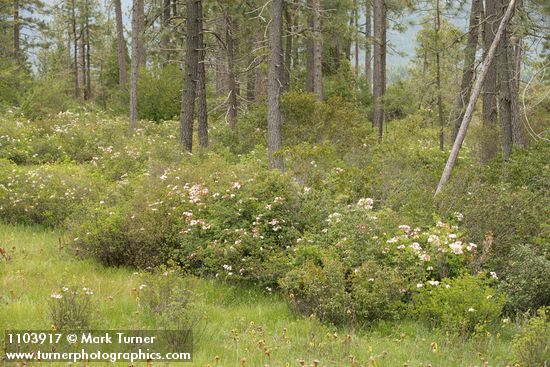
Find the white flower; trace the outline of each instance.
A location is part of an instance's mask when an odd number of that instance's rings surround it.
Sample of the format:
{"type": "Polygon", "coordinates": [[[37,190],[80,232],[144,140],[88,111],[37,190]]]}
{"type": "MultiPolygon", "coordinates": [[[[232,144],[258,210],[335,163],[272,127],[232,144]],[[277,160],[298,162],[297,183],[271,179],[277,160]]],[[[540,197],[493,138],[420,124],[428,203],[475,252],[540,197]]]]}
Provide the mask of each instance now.
{"type": "Polygon", "coordinates": [[[468,310],[468,312],[475,312],[475,309],[472,307],[471,306],[468,310]]]}
{"type": "Polygon", "coordinates": [[[51,293],[51,298],[57,299],[61,299],[64,297],[61,294],[57,293],[53,293],[52,295],[51,293]]]}
{"type": "Polygon", "coordinates": [[[422,250],[422,248],[420,244],[416,242],[414,242],[409,246],[412,250],[413,248],[413,251],[418,252],[422,250]]]}
{"type": "Polygon", "coordinates": [[[466,247],[467,251],[471,251],[470,252],[476,249],[477,247],[477,245],[473,243],[469,243],[466,247]]]}
{"type": "Polygon", "coordinates": [[[420,254],[419,256],[420,260],[424,261],[425,262],[431,261],[430,260],[431,258],[429,254],[423,253],[425,254],[420,254]]]}
{"type": "Polygon", "coordinates": [[[448,288],[452,287],[448,284],[446,284],[445,287],[446,289],[450,289],[448,288]]]}
{"type": "Polygon", "coordinates": [[[398,228],[402,230],[406,233],[409,233],[411,228],[410,227],[410,226],[403,224],[401,226],[400,224],[398,228]]]}
{"type": "Polygon", "coordinates": [[[429,284],[433,286],[437,286],[441,283],[438,281],[431,280],[427,282],[429,283],[429,284]]]}
{"type": "Polygon", "coordinates": [[[464,219],[464,215],[463,214],[459,212],[455,212],[454,215],[458,221],[462,221],[464,219]]]}
{"type": "Polygon", "coordinates": [[[139,286],[139,290],[142,290],[148,286],[146,284],[142,284],[139,286]]]}
{"type": "Polygon", "coordinates": [[[457,241],[448,245],[450,247],[452,252],[455,254],[460,255],[458,254],[463,254],[463,248],[462,243],[461,241],[457,241]]]}
{"type": "Polygon", "coordinates": [[[423,284],[421,283],[419,283],[415,286],[418,288],[422,288],[423,286],[423,284]]]}
{"type": "Polygon", "coordinates": [[[370,210],[373,208],[374,200],[371,198],[362,198],[357,202],[357,206],[362,208],[365,209],[370,210]]]}
{"type": "Polygon", "coordinates": [[[490,276],[495,279],[498,279],[498,277],[496,273],[497,272],[490,272],[490,276]]]}
{"type": "Polygon", "coordinates": [[[225,264],[222,266],[226,271],[230,271],[232,270],[232,266],[230,265],[225,264]]]}
{"type": "Polygon", "coordinates": [[[238,182],[234,182],[232,186],[233,189],[237,189],[237,190],[241,188],[241,184],[238,182]]]}

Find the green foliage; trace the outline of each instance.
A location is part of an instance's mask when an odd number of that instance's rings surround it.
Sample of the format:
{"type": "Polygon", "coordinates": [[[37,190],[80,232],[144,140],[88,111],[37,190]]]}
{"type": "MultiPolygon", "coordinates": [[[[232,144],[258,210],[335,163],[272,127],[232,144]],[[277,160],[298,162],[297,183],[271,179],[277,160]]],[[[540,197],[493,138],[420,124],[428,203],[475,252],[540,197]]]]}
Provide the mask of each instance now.
{"type": "Polygon", "coordinates": [[[180,331],[179,336],[185,338],[190,337],[187,333],[191,331],[197,322],[197,316],[193,311],[193,293],[188,289],[188,285],[181,271],[176,268],[171,268],[161,267],[153,272],[143,274],[142,279],[143,283],[139,285],[138,290],[140,303],[155,319],[159,328],[165,330],[176,330],[180,331]]]}
{"type": "Polygon", "coordinates": [[[419,292],[414,297],[414,314],[434,327],[440,327],[447,331],[466,335],[483,330],[498,321],[504,304],[504,297],[495,291],[482,276],[463,275],[457,278],[445,280],[437,284],[428,282],[424,285],[420,284],[419,292]]]}
{"type": "Polygon", "coordinates": [[[81,290],[77,287],[67,287],[63,286],[58,293],[51,294],[50,309],[50,314],[52,326],[56,330],[66,331],[81,330],[87,330],[91,327],[92,317],[94,305],[92,301],[93,291],[85,287],[81,290]]]}
{"type": "Polygon", "coordinates": [[[290,271],[281,281],[281,286],[286,295],[292,307],[297,311],[306,315],[312,315],[323,321],[340,324],[350,320],[352,316],[352,312],[349,308],[350,298],[345,289],[345,269],[339,261],[327,257],[322,259],[321,264],[317,265],[310,261],[295,269],[290,271]]]}
{"type": "Polygon", "coordinates": [[[351,280],[351,288],[352,302],[356,317],[359,322],[372,322],[372,321],[393,319],[402,316],[405,308],[404,298],[408,285],[406,280],[397,268],[383,266],[373,261],[367,261],[354,271],[351,280]]]}
{"type": "Polygon", "coordinates": [[[45,118],[50,115],[65,111],[71,107],[75,106],[74,100],[69,97],[67,93],[67,82],[61,78],[45,77],[34,82],[32,86],[24,96],[21,103],[21,112],[27,117],[32,120],[45,118]]]}
{"type": "Polygon", "coordinates": [[[509,295],[507,301],[507,309],[510,311],[531,311],[550,304],[550,274],[547,269],[550,269],[550,253],[547,242],[546,250],[543,246],[529,245],[515,245],[510,252],[509,260],[501,275],[502,281],[501,288],[509,295]]]}
{"type": "Polygon", "coordinates": [[[173,64],[165,67],[157,67],[150,70],[141,70],[138,81],[138,112],[139,118],[151,120],[158,122],[165,120],[170,120],[179,115],[181,107],[181,90],[183,83],[183,74],[178,65],[173,64]]]}
{"type": "Polygon", "coordinates": [[[550,361],[550,332],[550,321],[548,315],[548,308],[540,308],[535,316],[531,318],[518,334],[514,337],[513,350],[515,362],[519,362],[520,366],[525,367],[546,366],[550,361]]]}

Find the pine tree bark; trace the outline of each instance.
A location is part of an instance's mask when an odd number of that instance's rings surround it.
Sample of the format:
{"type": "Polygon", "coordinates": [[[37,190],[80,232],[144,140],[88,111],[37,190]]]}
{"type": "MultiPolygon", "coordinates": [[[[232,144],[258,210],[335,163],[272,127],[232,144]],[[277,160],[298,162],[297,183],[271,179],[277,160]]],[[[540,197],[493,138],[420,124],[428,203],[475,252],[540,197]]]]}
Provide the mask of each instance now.
{"type": "Polygon", "coordinates": [[[235,129],[237,123],[238,101],[237,97],[238,95],[237,84],[235,70],[235,40],[233,34],[233,20],[230,14],[226,12],[224,15],[225,19],[225,39],[227,50],[226,54],[227,58],[227,84],[229,91],[227,111],[228,122],[230,129],[235,129]]]}
{"type": "Polygon", "coordinates": [[[161,15],[161,41],[160,39],[161,53],[162,57],[165,62],[169,61],[171,57],[171,52],[169,48],[170,39],[169,30],[168,30],[171,17],[171,4],[170,0],[161,0],[161,5],[162,7],[160,15],[161,15]]]}
{"type": "Polygon", "coordinates": [[[280,170],[284,169],[282,156],[276,154],[282,149],[282,132],[281,97],[280,69],[282,65],[282,53],[281,30],[283,6],[283,0],[272,0],[271,15],[272,16],[269,34],[269,42],[270,46],[268,76],[268,155],[270,168],[275,168],[280,170]]]}
{"type": "Polygon", "coordinates": [[[463,72],[461,82],[460,91],[455,101],[451,119],[452,129],[451,141],[454,141],[464,115],[466,104],[470,97],[473,80],[474,78],[477,47],[479,36],[481,5],[481,0],[472,0],[469,22],[469,28],[466,47],[464,53],[464,59],[463,72]]]}
{"type": "Polygon", "coordinates": [[[264,26],[260,19],[258,19],[258,24],[256,32],[256,48],[261,56],[259,56],[262,61],[255,69],[255,100],[259,100],[264,98],[267,94],[267,78],[266,73],[263,66],[264,66],[265,51],[266,43],[264,37],[264,26]]]}
{"type": "Polygon", "coordinates": [[[321,41],[322,37],[321,30],[321,5],[320,0],[312,0],[313,20],[313,30],[314,34],[313,43],[313,91],[316,95],[318,100],[322,100],[323,96],[322,75],[322,56],[321,41]]]}
{"type": "Polygon", "coordinates": [[[89,11],[89,5],[88,0],[85,0],[85,31],[86,35],[85,39],[86,61],[86,65],[85,69],[86,79],[85,100],[89,100],[92,96],[91,81],[91,60],[90,37],[90,27],[89,20],[90,16],[89,11]]]}
{"type": "Polygon", "coordinates": [[[370,93],[372,93],[372,64],[371,60],[372,56],[372,6],[372,0],[366,0],[365,3],[365,67],[367,90],[370,93]]]}
{"type": "Polygon", "coordinates": [[[20,54],[20,15],[19,17],[20,5],[19,0],[14,0],[13,9],[13,58],[16,64],[19,65],[21,61],[20,54]]]}
{"type": "Polygon", "coordinates": [[[78,45],[79,49],[79,53],[78,64],[77,63],[78,69],[78,76],[80,89],[79,94],[85,101],[86,97],[86,64],[85,41],[85,31],[82,22],[80,25],[78,45]]]}
{"type": "Polygon", "coordinates": [[[126,53],[125,42],[124,38],[123,19],[121,4],[121,0],[114,0],[115,14],[116,21],[117,43],[117,50],[119,81],[119,86],[125,86],[127,82],[127,76],[126,53]]]}
{"type": "MultiPolygon", "coordinates": [[[[482,98],[483,102],[482,110],[483,130],[484,136],[481,148],[481,161],[487,161],[493,158],[498,153],[498,96],[497,73],[497,62],[493,62],[489,68],[484,85],[482,98]]],[[[486,0],[484,24],[484,47],[486,55],[495,37],[495,33],[499,23],[499,19],[497,3],[498,0],[486,0]]],[[[500,51],[497,48],[497,53],[500,51]]]]}
{"type": "Polygon", "coordinates": [[[131,133],[136,130],[138,115],[138,81],[140,62],[141,25],[143,23],[142,14],[139,9],[143,7],[143,0],[133,0],[132,15],[132,33],[131,56],[130,95],[130,116],[129,129],[131,133]]]}
{"type": "Polygon", "coordinates": [[[209,143],[208,132],[206,90],[206,72],[205,68],[206,56],[206,46],[204,42],[203,14],[202,1],[198,1],[198,18],[199,36],[198,42],[200,46],[198,67],[197,106],[197,128],[199,143],[200,147],[208,147],[209,143]]]}
{"type": "Polygon", "coordinates": [[[180,141],[184,149],[190,152],[192,151],[193,123],[198,74],[199,50],[200,46],[199,41],[199,2],[202,0],[187,0],[187,14],[186,39],[187,41],[186,54],[185,76],[183,88],[183,94],[180,117],[180,141]]]}
{"type": "Polygon", "coordinates": [[[353,0],[353,22],[354,44],[354,53],[355,69],[354,67],[355,73],[355,77],[356,83],[359,79],[359,9],[358,5],[357,0],[353,0]]]}
{"type": "Polygon", "coordinates": [[[436,0],[436,17],[435,26],[436,48],[436,79],[437,97],[438,115],[440,128],[439,137],[439,146],[441,151],[445,150],[444,149],[444,129],[445,123],[443,113],[442,95],[441,86],[441,67],[440,63],[441,55],[440,28],[441,28],[440,17],[440,4],[439,0],[436,0]]]}
{"type": "Polygon", "coordinates": [[[284,5],[284,13],[286,28],[285,42],[284,63],[284,67],[282,72],[282,76],[283,90],[287,92],[290,88],[290,84],[292,56],[293,30],[293,20],[289,8],[290,4],[286,3],[284,5]]]}
{"type": "Polygon", "coordinates": [[[78,98],[80,97],[80,86],[78,62],[79,62],[78,53],[78,41],[76,21],[76,9],[75,0],[71,0],[72,29],[73,37],[73,63],[74,67],[75,89],[75,97],[78,98]]]}
{"type": "Polygon", "coordinates": [[[386,6],[384,0],[374,0],[373,6],[374,14],[374,59],[373,82],[373,92],[374,104],[373,123],[378,129],[378,141],[381,142],[383,136],[384,112],[384,104],[383,100],[386,88],[386,73],[385,69],[386,63],[386,6]]]}

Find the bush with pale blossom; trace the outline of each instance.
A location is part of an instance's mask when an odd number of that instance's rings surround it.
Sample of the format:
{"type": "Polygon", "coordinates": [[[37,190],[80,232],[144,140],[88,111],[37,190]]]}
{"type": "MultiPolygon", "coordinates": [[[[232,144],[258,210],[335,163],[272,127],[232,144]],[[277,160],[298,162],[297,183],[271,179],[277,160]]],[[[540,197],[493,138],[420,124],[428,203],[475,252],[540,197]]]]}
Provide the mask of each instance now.
{"type": "Polygon", "coordinates": [[[504,296],[496,291],[492,285],[491,278],[483,274],[475,276],[465,274],[455,278],[447,278],[440,282],[434,281],[429,281],[414,294],[413,301],[413,314],[433,327],[437,327],[449,332],[467,335],[494,327],[500,320],[505,300],[504,296]]]}

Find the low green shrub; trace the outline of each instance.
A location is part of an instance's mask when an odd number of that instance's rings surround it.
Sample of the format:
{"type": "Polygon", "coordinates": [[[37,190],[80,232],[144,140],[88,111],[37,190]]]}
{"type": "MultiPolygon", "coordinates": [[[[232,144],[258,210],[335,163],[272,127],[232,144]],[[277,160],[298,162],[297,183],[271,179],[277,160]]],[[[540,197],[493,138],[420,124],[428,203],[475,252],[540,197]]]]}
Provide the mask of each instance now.
{"type": "Polygon", "coordinates": [[[426,322],[433,327],[438,327],[448,332],[468,335],[485,329],[498,321],[504,305],[505,298],[496,292],[483,275],[475,276],[465,274],[456,278],[445,279],[441,281],[430,281],[418,284],[418,291],[413,298],[413,314],[426,322]]]}
{"type": "Polygon", "coordinates": [[[531,245],[514,245],[510,253],[510,257],[506,267],[500,275],[502,281],[500,285],[504,292],[508,294],[506,306],[507,311],[532,311],[545,306],[550,306],[550,271],[550,251],[544,249],[543,246],[531,245]]]}
{"type": "Polygon", "coordinates": [[[404,314],[405,306],[404,301],[408,286],[407,281],[400,272],[399,269],[383,266],[373,261],[366,261],[359,268],[355,269],[351,278],[351,295],[353,308],[357,321],[362,323],[399,318],[404,314]]]}
{"type": "Polygon", "coordinates": [[[280,284],[292,308],[305,315],[312,315],[323,321],[339,324],[349,322],[352,318],[353,311],[350,307],[351,300],[349,294],[346,290],[345,267],[338,260],[324,257],[319,265],[310,261],[288,272],[285,277],[281,279],[280,284]]]}
{"type": "Polygon", "coordinates": [[[534,317],[531,318],[528,322],[514,338],[513,347],[514,362],[520,363],[518,365],[524,367],[547,366],[550,362],[550,321],[548,316],[549,308],[541,308],[534,317]]]}

